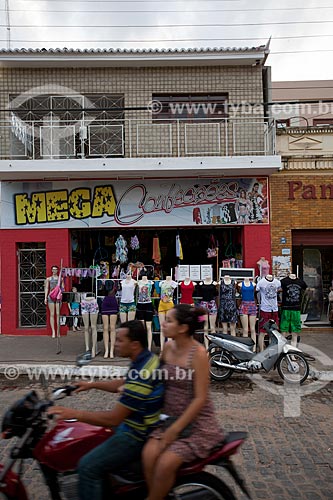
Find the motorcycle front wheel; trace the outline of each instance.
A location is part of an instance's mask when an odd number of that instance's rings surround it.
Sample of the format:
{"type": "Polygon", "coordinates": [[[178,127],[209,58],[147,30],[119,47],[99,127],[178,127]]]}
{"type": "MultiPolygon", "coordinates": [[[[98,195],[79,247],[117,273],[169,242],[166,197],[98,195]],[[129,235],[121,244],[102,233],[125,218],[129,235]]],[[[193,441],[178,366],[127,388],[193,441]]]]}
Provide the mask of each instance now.
{"type": "Polygon", "coordinates": [[[309,374],[309,366],[307,361],[303,355],[298,353],[290,353],[282,355],[277,363],[277,369],[280,376],[285,382],[293,384],[302,384],[307,378],[309,374]]]}
{"type": "Polygon", "coordinates": [[[189,476],[185,476],[178,479],[176,484],[166,499],[171,500],[236,500],[236,498],[229,486],[217,477],[207,472],[203,471],[189,476]]]}
{"type": "Polygon", "coordinates": [[[209,369],[210,375],[213,380],[220,381],[224,381],[231,377],[233,370],[226,367],[222,367],[217,364],[216,361],[225,363],[232,364],[232,361],[228,354],[220,352],[218,353],[214,352],[209,358],[209,369]]]}

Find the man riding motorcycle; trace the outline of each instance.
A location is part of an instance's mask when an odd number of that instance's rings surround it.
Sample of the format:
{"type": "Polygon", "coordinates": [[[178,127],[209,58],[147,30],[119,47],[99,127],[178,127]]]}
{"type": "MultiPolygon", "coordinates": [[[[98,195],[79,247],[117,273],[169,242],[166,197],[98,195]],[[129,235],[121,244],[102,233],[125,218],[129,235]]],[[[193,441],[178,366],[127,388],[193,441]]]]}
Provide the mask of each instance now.
{"type": "Polygon", "coordinates": [[[132,320],[121,324],[118,330],[117,339],[117,346],[120,356],[131,358],[131,363],[126,378],[120,378],[110,381],[77,382],[77,392],[93,389],[97,389],[117,393],[120,387],[123,386],[119,400],[112,410],[104,411],[85,411],[56,406],[51,407],[47,412],[51,415],[55,415],[61,420],[73,419],[93,425],[105,427],[117,427],[116,432],[108,440],[85,455],[80,461],[78,466],[79,480],[79,495],[81,500],[103,500],[103,482],[107,473],[132,461],[140,459],[142,448],[150,431],[158,425],[164,390],[162,382],[155,374],[159,367],[159,359],[147,349],[147,334],[142,322],[137,320],[132,320]]]}

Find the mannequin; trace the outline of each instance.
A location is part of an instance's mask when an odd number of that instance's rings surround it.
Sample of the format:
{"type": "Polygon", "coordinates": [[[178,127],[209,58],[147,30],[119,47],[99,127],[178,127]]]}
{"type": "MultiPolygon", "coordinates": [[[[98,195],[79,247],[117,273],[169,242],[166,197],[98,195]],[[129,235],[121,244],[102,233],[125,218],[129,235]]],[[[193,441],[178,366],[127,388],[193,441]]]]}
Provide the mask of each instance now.
{"type": "Polygon", "coordinates": [[[117,300],[115,296],[116,290],[114,287],[113,289],[108,291],[108,295],[104,298],[101,307],[102,318],[103,324],[103,338],[105,351],[104,358],[107,358],[110,352],[110,359],[114,357],[114,349],[116,337],[116,326],[118,311],[119,309],[117,300]],[[110,342],[110,351],[109,350],[109,340],[110,342]]]}
{"type": "Polygon", "coordinates": [[[265,257],[261,257],[257,263],[259,269],[259,273],[260,277],[264,277],[268,275],[270,270],[270,266],[268,261],[267,261],[265,257]]]}
{"type": "MultiPolygon", "coordinates": [[[[52,275],[46,278],[44,287],[45,295],[44,303],[48,305],[50,316],[50,323],[52,334],[52,338],[59,337],[60,335],[60,315],[61,301],[57,301],[52,300],[49,296],[50,292],[58,285],[59,277],[59,266],[52,266],[51,269],[52,275]]],[[[62,290],[64,289],[64,283],[61,277],[60,285],[62,290]]]]}
{"type": "Polygon", "coordinates": [[[171,276],[167,276],[165,280],[159,282],[160,292],[160,300],[158,309],[158,313],[160,326],[160,347],[162,351],[165,339],[162,333],[162,325],[166,318],[166,314],[168,310],[172,309],[174,306],[173,297],[174,291],[177,286],[177,282],[173,281],[171,276]]]}
{"type": "Polygon", "coordinates": [[[282,296],[282,308],[280,327],[282,333],[286,336],[288,336],[290,332],[292,336],[291,344],[296,347],[297,343],[297,338],[301,331],[301,311],[300,313],[302,296],[307,287],[306,283],[294,274],[289,274],[289,276],[281,280],[282,296]]]}
{"type": "Polygon", "coordinates": [[[241,305],[239,311],[243,331],[242,333],[243,337],[248,337],[248,331],[250,326],[251,337],[255,344],[254,347],[254,353],[256,349],[256,333],[255,329],[256,321],[257,309],[254,296],[255,288],[253,284],[249,278],[244,278],[243,282],[239,284],[239,288],[241,295],[241,305]]]}
{"type": "Polygon", "coordinates": [[[147,332],[148,344],[148,349],[151,350],[152,344],[152,328],[153,310],[151,296],[154,282],[148,279],[147,275],[142,275],[142,278],[138,282],[138,298],[136,308],[136,318],[144,323],[146,327],[147,332]]]}
{"type": "Polygon", "coordinates": [[[220,283],[220,298],[219,315],[219,319],[222,323],[223,333],[226,334],[228,333],[228,322],[230,325],[230,331],[231,335],[236,336],[237,313],[236,296],[236,283],[229,275],[225,275],[222,279],[220,283]]]}
{"type": "Polygon", "coordinates": [[[72,295],[72,300],[69,304],[70,313],[73,318],[73,322],[72,327],[73,331],[80,331],[79,324],[80,304],[80,295],[77,290],[77,289],[74,285],[72,288],[72,292],[71,297],[72,295]]]}
{"type": "Polygon", "coordinates": [[[126,321],[133,320],[135,319],[136,307],[134,296],[137,283],[132,277],[131,274],[127,274],[125,279],[121,281],[122,292],[121,297],[119,310],[120,312],[120,319],[122,323],[126,321]]]}
{"type": "Polygon", "coordinates": [[[270,274],[267,274],[264,278],[260,279],[256,286],[257,292],[260,292],[260,309],[259,332],[259,348],[260,352],[264,350],[264,338],[267,333],[264,327],[265,323],[270,319],[274,320],[278,327],[279,324],[277,294],[281,287],[281,282],[270,274]]]}
{"type": "Polygon", "coordinates": [[[193,305],[193,294],[196,283],[191,281],[190,277],[186,277],[184,281],[180,283],[180,290],[181,294],[180,303],[193,305]]]}
{"type": "Polygon", "coordinates": [[[85,345],[86,351],[90,351],[90,343],[89,326],[91,326],[91,331],[92,345],[91,354],[93,358],[96,356],[97,338],[97,321],[99,310],[98,304],[96,299],[93,293],[87,292],[81,302],[81,309],[82,317],[84,325],[85,345]]]}
{"type": "MultiPolygon", "coordinates": [[[[216,287],[217,283],[210,278],[206,278],[199,285],[197,294],[202,298],[199,305],[207,311],[204,327],[205,334],[210,333],[216,333],[216,328],[217,308],[216,299],[218,295],[218,292],[216,287]]],[[[204,334],[204,341],[206,349],[208,349],[208,340],[204,334]]]]}

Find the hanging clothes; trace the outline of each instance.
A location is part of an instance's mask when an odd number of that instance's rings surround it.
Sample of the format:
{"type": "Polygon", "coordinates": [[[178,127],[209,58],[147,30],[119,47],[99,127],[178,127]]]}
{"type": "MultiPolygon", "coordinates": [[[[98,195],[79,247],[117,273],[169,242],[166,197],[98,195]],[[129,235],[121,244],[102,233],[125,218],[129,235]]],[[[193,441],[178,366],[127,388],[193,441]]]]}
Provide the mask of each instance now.
{"type": "Polygon", "coordinates": [[[161,260],[161,257],[160,248],[158,235],[153,238],[153,252],[152,259],[154,263],[159,264],[160,264],[161,260]]]}
{"type": "Polygon", "coordinates": [[[179,259],[179,260],[183,260],[183,256],[182,245],[180,240],[180,236],[178,235],[176,235],[176,257],[180,258],[179,259]]]}
{"type": "Polygon", "coordinates": [[[125,239],[121,234],[117,239],[115,244],[116,248],[116,258],[121,264],[127,262],[128,258],[127,256],[128,252],[127,243],[125,239]]]}

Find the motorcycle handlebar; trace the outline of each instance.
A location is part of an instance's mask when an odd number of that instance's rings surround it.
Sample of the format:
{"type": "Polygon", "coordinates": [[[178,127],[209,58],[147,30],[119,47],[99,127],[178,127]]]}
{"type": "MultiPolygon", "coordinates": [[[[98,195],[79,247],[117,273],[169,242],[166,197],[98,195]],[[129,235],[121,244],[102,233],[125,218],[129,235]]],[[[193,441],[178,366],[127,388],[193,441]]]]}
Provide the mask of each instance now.
{"type": "Polygon", "coordinates": [[[79,387],[76,385],[67,385],[65,386],[59,387],[53,390],[52,393],[51,400],[54,400],[61,399],[64,397],[69,396],[79,387]]]}

